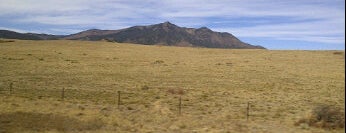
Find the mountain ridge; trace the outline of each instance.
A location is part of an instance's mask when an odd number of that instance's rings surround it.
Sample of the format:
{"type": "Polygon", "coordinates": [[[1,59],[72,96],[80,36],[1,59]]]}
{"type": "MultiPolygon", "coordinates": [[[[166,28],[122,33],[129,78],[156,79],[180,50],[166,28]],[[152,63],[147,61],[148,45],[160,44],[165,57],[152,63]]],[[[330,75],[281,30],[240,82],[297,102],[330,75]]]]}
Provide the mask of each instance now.
{"type": "MultiPolygon", "coordinates": [[[[26,33],[22,33],[14,34],[13,31],[9,32],[10,35],[14,35],[9,39],[23,39],[24,35],[24,39],[35,40],[51,40],[55,39],[74,40],[78,40],[97,41],[106,40],[111,42],[128,43],[140,44],[149,45],[158,45],[179,46],[198,47],[215,48],[238,49],[265,49],[264,47],[252,45],[241,41],[230,33],[224,32],[216,32],[206,27],[196,28],[192,28],[180,27],[167,21],[167,22],[156,24],[144,26],[135,26],[127,28],[115,30],[109,30],[91,29],[73,34],[67,35],[52,35],[44,34],[26,33]]],[[[0,38],[5,38],[9,36],[0,29],[0,38]]]]}

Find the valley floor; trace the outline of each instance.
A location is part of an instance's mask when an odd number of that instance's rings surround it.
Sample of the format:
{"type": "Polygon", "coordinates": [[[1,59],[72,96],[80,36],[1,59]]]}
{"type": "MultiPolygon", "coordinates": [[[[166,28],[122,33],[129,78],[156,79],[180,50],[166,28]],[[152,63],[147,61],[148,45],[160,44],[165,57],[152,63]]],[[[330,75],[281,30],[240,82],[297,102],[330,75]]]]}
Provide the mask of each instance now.
{"type": "Polygon", "coordinates": [[[345,107],[345,51],[288,51],[215,49],[139,45],[104,42],[72,41],[65,40],[47,41],[30,41],[16,40],[12,42],[0,42],[0,133],[5,132],[184,132],[188,133],[193,132],[274,132],[307,132],[344,132],[346,128],[326,129],[310,126],[304,123],[296,124],[299,120],[309,117],[314,108],[323,105],[329,105],[339,109],[344,113],[345,107]]]}

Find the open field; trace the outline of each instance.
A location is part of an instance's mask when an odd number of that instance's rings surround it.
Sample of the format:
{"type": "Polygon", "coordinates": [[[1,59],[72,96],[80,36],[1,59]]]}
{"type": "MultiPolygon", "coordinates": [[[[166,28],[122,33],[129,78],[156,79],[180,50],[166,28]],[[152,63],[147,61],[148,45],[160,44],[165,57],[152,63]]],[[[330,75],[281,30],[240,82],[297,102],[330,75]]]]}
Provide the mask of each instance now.
{"type": "Polygon", "coordinates": [[[102,42],[72,41],[63,40],[51,41],[29,41],[15,40],[15,42],[4,42],[0,44],[0,133],[5,132],[184,132],[188,133],[195,132],[275,132],[308,132],[344,132],[345,128],[331,130],[312,127],[303,124],[296,126],[295,123],[308,115],[313,108],[321,104],[328,104],[345,110],[345,51],[283,51],[261,50],[233,50],[139,45],[102,42]],[[121,103],[118,107],[118,91],[121,92],[121,103]],[[250,101],[249,116],[247,121],[247,110],[248,103],[250,101]],[[181,114],[179,114],[179,100],[181,96],[181,114]],[[64,96],[61,95],[64,87],[64,96]]]}

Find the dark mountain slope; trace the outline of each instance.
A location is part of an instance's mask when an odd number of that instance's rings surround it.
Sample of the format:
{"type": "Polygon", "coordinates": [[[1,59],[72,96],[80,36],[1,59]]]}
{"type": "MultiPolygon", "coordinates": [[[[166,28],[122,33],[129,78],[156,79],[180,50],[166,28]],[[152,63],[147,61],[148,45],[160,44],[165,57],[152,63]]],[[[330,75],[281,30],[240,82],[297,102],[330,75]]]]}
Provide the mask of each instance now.
{"type": "Polygon", "coordinates": [[[134,43],[138,44],[153,45],[157,44],[161,45],[180,46],[193,46],[197,47],[218,48],[229,48],[260,49],[264,48],[260,46],[254,46],[243,42],[238,39],[230,33],[220,32],[215,32],[205,27],[197,29],[180,27],[168,22],[158,24],[146,26],[136,26],[124,29],[118,30],[100,30],[94,29],[85,31],[65,37],[63,39],[88,40],[96,41],[99,40],[106,40],[118,42],[134,43]]]}
{"type": "Polygon", "coordinates": [[[198,29],[181,27],[178,26],[169,22],[146,26],[136,26],[128,28],[117,30],[105,30],[93,29],[65,36],[55,35],[40,34],[30,33],[19,33],[11,31],[5,30],[0,30],[0,38],[16,39],[35,40],[50,40],[57,39],[80,40],[85,40],[96,41],[105,40],[109,41],[130,43],[150,45],[158,45],[181,46],[201,47],[212,48],[223,48],[246,49],[264,49],[264,47],[251,45],[241,41],[230,33],[222,32],[215,32],[205,27],[199,28],[198,29]]]}
{"type": "Polygon", "coordinates": [[[12,31],[6,30],[0,30],[0,38],[13,39],[30,40],[53,40],[58,39],[63,37],[65,36],[59,35],[52,35],[44,34],[28,33],[20,33],[12,31]]]}
{"type": "Polygon", "coordinates": [[[0,30],[0,38],[13,39],[31,40],[43,40],[39,37],[31,34],[25,34],[12,31],[6,30],[0,30]]]}

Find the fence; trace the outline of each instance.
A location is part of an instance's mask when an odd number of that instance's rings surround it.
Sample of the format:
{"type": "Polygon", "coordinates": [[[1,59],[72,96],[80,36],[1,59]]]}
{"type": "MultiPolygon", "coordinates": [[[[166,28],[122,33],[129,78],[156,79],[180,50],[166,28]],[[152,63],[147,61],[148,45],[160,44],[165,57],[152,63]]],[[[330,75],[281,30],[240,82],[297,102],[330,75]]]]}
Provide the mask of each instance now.
{"type": "Polygon", "coordinates": [[[226,93],[225,96],[212,94],[208,94],[189,96],[183,93],[173,94],[168,90],[163,92],[146,90],[134,92],[118,90],[116,91],[94,90],[70,89],[65,87],[52,89],[44,88],[30,89],[16,88],[13,83],[9,83],[7,87],[0,86],[0,96],[12,96],[33,99],[43,99],[47,98],[60,101],[69,102],[80,102],[84,101],[93,102],[99,104],[112,104],[119,109],[130,105],[135,107],[140,105],[147,106],[152,106],[155,101],[160,100],[164,102],[174,112],[178,115],[188,114],[191,112],[195,112],[207,115],[213,114],[216,115],[221,112],[229,112],[231,118],[251,120],[252,119],[259,119],[267,115],[273,115],[270,117],[278,117],[278,110],[271,109],[261,103],[251,101],[244,101],[244,100],[235,102],[229,101],[223,101],[230,95],[226,93]]]}

